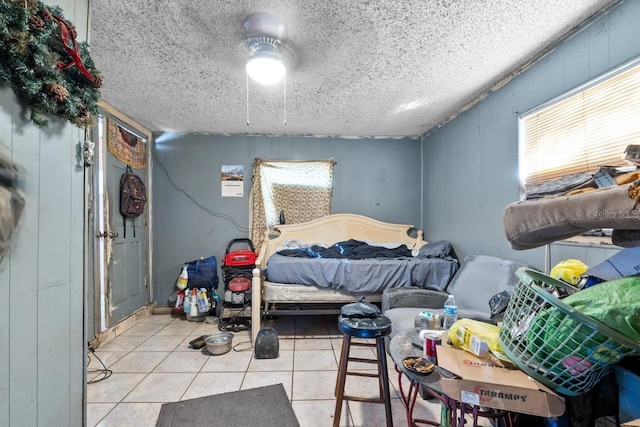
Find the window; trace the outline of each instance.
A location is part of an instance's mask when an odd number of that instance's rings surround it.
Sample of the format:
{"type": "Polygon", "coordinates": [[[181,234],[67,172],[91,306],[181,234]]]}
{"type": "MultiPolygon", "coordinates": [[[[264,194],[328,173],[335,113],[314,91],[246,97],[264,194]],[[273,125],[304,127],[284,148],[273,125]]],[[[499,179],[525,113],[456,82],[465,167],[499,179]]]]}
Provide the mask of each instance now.
{"type": "Polygon", "coordinates": [[[308,161],[266,161],[259,159],[255,159],[253,167],[251,198],[250,233],[254,245],[258,250],[265,231],[278,224],[283,220],[287,224],[307,222],[330,214],[333,173],[333,168],[336,163],[332,160],[308,161]]]}
{"type": "Polygon", "coordinates": [[[315,161],[284,162],[263,162],[260,169],[261,177],[261,188],[265,211],[266,223],[267,227],[271,227],[281,222],[280,213],[285,212],[284,219],[287,223],[297,223],[309,221],[329,214],[332,185],[332,179],[333,161],[315,161]]]}
{"type": "Polygon", "coordinates": [[[624,159],[625,147],[640,142],[640,60],[635,62],[605,75],[555,100],[521,116],[519,121],[520,143],[520,172],[521,182],[525,189],[561,177],[579,173],[593,173],[601,166],[630,166],[624,159]]]}

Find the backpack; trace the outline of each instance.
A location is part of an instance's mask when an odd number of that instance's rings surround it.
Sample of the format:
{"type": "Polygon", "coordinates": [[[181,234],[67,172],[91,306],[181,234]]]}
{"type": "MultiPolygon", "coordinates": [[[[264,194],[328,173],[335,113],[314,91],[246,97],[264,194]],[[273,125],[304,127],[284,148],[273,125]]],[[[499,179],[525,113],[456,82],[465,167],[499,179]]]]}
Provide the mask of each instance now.
{"type": "MultiPolygon", "coordinates": [[[[144,212],[144,207],[147,201],[146,186],[140,177],[134,174],[130,166],[128,164],[125,173],[121,176],[120,187],[120,211],[124,221],[124,236],[126,239],[126,218],[136,218],[144,212]]],[[[135,226],[134,228],[134,238],[135,236],[135,226]]]]}

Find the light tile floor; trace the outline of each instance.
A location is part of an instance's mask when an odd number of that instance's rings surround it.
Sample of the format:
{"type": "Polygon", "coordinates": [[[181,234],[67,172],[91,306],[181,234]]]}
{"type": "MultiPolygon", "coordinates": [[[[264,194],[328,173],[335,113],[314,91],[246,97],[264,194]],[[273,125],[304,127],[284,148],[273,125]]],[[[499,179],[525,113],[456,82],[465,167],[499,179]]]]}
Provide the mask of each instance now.
{"type": "MultiPolygon", "coordinates": [[[[189,322],[182,318],[169,315],[153,315],[97,349],[95,354],[113,373],[108,379],[87,385],[87,427],[154,426],[163,403],[252,388],[279,383],[283,384],[301,426],[320,427],[332,425],[335,405],[334,391],[342,339],[336,324],[337,316],[285,316],[270,320],[264,324],[275,327],[279,335],[280,354],[277,359],[254,359],[248,330],[234,333],[233,343],[235,350],[220,356],[210,356],[206,349],[198,350],[191,349],[188,343],[196,337],[218,332],[218,324],[189,322]]],[[[384,405],[356,402],[344,402],[340,426],[385,426],[384,405]]],[[[398,393],[398,374],[394,371],[392,361],[388,357],[394,426],[407,425],[405,410],[398,393]]],[[[348,376],[345,393],[372,398],[377,392],[376,379],[372,378],[348,376]]],[[[418,398],[414,413],[416,417],[439,420],[440,406],[418,398]]],[[[375,356],[373,348],[352,347],[351,356],[371,358],[375,356]]],[[[349,370],[376,370],[375,365],[350,362],[349,370]]],[[[95,356],[90,354],[88,371],[102,368],[95,356]]],[[[89,382],[102,375],[88,374],[89,382]]]]}

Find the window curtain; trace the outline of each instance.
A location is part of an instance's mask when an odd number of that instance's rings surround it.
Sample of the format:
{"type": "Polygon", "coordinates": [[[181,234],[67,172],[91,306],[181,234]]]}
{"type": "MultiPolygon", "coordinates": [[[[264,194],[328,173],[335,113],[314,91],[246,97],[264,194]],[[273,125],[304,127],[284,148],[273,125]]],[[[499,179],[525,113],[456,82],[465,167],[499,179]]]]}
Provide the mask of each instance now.
{"type": "Polygon", "coordinates": [[[265,236],[265,231],[280,223],[281,217],[286,224],[307,222],[330,214],[334,160],[305,161],[267,161],[260,159],[255,159],[253,164],[252,185],[250,197],[250,235],[255,247],[259,252],[261,243],[265,236]]]}

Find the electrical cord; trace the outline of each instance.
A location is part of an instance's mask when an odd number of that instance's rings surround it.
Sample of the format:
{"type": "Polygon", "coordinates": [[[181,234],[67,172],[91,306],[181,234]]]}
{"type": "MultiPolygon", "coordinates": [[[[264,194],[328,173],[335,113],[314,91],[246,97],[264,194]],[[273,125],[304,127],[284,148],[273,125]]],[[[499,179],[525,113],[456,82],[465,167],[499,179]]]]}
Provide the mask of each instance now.
{"type": "Polygon", "coordinates": [[[253,265],[238,267],[234,267],[223,265],[222,270],[224,276],[225,286],[229,287],[228,286],[229,282],[234,278],[245,278],[252,279],[252,271],[254,267],[253,265]]]}
{"type": "Polygon", "coordinates": [[[231,317],[226,321],[223,319],[222,314],[218,317],[218,330],[225,332],[237,332],[241,331],[250,330],[251,328],[249,319],[243,320],[240,319],[240,315],[244,312],[246,308],[250,306],[250,302],[245,302],[235,315],[231,317]]]}
{"type": "Polygon", "coordinates": [[[87,355],[87,368],[90,364],[91,358],[91,352],[94,356],[102,366],[102,369],[97,369],[87,370],[87,374],[102,374],[102,377],[98,377],[94,379],[87,381],[87,384],[93,384],[105,380],[111,376],[113,372],[105,366],[103,362],[95,353],[95,351],[92,346],[88,347],[89,352],[87,355]]]}
{"type": "Polygon", "coordinates": [[[232,347],[235,352],[252,351],[253,351],[252,344],[250,341],[245,341],[238,343],[232,347]],[[238,345],[239,346],[244,344],[248,344],[249,346],[249,347],[241,349],[237,349],[238,345]]]}
{"type": "MultiPolygon", "coordinates": [[[[225,332],[237,332],[251,329],[250,324],[247,320],[240,320],[239,315],[244,312],[245,308],[250,305],[246,302],[242,307],[242,308],[236,315],[231,317],[226,323],[223,318],[222,315],[218,316],[218,330],[225,332]]],[[[236,352],[249,351],[253,351],[253,349],[251,341],[244,341],[236,344],[231,348],[236,352]],[[248,348],[239,349],[238,350],[237,346],[248,344],[248,348]]]]}
{"type": "Polygon", "coordinates": [[[154,159],[164,172],[168,180],[175,190],[181,193],[190,200],[198,207],[209,214],[215,217],[221,218],[231,222],[236,229],[241,232],[248,232],[249,228],[242,226],[235,221],[231,216],[214,211],[210,209],[203,205],[192,196],[185,190],[177,185],[173,180],[168,171],[164,165],[160,160],[152,148],[151,152],[154,159]]]}
{"type": "Polygon", "coordinates": [[[250,330],[251,328],[248,320],[240,320],[238,314],[237,314],[226,321],[224,321],[220,316],[218,326],[219,330],[225,332],[236,332],[250,330]]]}

